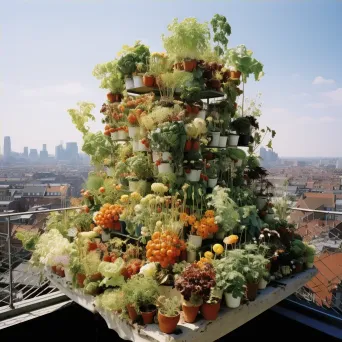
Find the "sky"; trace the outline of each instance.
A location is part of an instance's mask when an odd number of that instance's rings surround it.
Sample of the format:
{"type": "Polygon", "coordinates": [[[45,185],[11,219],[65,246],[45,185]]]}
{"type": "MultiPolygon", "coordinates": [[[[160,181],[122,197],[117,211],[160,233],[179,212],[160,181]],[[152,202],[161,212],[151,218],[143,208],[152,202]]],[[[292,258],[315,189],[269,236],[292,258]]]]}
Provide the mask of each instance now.
{"type": "Polygon", "coordinates": [[[24,146],[41,149],[43,143],[47,144],[48,151],[53,154],[55,146],[61,142],[76,141],[81,145],[82,138],[71,122],[66,109],[75,108],[78,101],[88,101],[96,104],[95,115],[98,120],[91,129],[102,130],[100,108],[106,97],[106,91],[98,88],[100,82],[91,75],[95,64],[106,62],[114,58],[123,44],[131,45],[138,39],[150,46],[151,51],[163,51],[161,33],[167,33],[167,25],[174,18],[196,17],[200,21],[210,21],[214,14],[218,13],[226,16],[232,28],[229,47],[244,43],[264,65],[265,76],[259,83],[250,78],[245,87],[246,97],[253,98],[258,92],[262,92],[263,114],[260,120],[262,126],[268,126],[278,131],[272,147],[281,156],[303,156],[308,157],[327,156],[342,157],[342,150],[340,146],[342,126],[342,69],[341,65],[342,1],[336,0],[272,0],[265,1],[259,0],[129,0],[0,0],[0,147],[6,135],[11,137],[13,151],[22,152],[24,146]]]}

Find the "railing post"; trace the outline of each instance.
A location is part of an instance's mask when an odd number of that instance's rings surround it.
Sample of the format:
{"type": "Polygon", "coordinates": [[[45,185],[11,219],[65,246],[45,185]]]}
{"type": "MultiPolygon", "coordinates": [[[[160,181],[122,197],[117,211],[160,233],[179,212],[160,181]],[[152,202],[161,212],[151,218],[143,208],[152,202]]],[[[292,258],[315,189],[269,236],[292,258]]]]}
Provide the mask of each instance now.
{"type": "Polygon", "coordinates": [[[13,300],[13,280],[12,265],[11,240],[11,233],[10,216],[8,216],[7,219],[7,230],[8,238],[7,236],[8,248],[8,253],[9,281],[9,307],[12,309],[14,309],[13,300]]]}

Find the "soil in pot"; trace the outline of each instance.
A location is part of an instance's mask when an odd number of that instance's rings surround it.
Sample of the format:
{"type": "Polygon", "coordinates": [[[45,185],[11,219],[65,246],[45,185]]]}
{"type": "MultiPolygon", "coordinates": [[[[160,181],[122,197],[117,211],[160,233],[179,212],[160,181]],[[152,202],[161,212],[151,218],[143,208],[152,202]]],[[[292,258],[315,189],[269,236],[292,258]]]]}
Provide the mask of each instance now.
{"type": "Polygon", "coordinates": [[[239,137],[238,144],[238,146],[248,146],[250,141],[250,135],[245,135],[241,134],[239,137]]]}
{"type": "Polygon", "coordinates": [[[183,304],[182,307],[183,312],[184,316],[184,321],[188,323],[192,323],[195,322],[200,306],[188,306],[183,304]]]}
{"type": "Polygon", "coordinates": [[[176,329],[178,323],[180,319],[180,314],[177,315],[172,317],[166,316],[158,312],[158,317],[159,329],[164,333],[169,334],[173,333],[176,329]]]}
{"type": "Polygon", "coordinates": [[[133,321],[131,322],[135,322],[138,316],[138,315],[135,309],[132,305],[127,305],[126,308],[128,312],[128,314],[130,318],[133,321]]]}
{"type": "Polygon", "coordinates": [[[259,284],[258,282],[256,283],[247,283],[247,299],[250,301],[254,301],[256,299],[257,295],[257,293],[259,284]]]}
{"type": "Polygon", "coordinates": [[[220,302],[217,303],[212,303],[214,304],[208,303],[203,303],[203,305],[201,307],[201,312],[205,320],[216,320],[220,309],[220,302]]]}
{"type": "Polygon", "coordinates": [[[144,306],[140,307],[140,310],[144,324],[152,324],[154,320],[154,317],[156,313],[156,306],[151,304],[151,305],[144,306]]]}

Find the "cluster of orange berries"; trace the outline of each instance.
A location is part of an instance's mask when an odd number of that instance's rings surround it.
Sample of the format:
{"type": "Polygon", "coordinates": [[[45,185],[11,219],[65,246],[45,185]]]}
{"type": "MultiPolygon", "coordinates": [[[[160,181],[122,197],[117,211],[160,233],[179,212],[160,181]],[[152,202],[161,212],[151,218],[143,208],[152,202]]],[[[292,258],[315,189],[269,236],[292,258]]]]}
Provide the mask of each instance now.
{"type": "Polygon", "coordinates": [[[186,250],[186,245],[184,240],[180,239],[177,234],[169,231],[163,232],[157,232],[153,233],[152,238],[147,244],[146,249],[146,258],[151,262],[159,262],[162,268],[166,268],[170,265],[175,264],[182,251],[186,250]]]}
{"type": "Polygon", "coordinates": [[[102,227],[111,229],[120,230],[121,226],[119,220],[121,213],[122,215],[123,207],[120,205],[114,204],[112,205],[108,203],[106,203],[101,207],[94,220],[96,224],[102,226],[102,227]]]}
{"type": "Polygon", "coordinates": [[[215,222],[215,212],[212,210],[207,210],[205,213],[204,217],[203,217],[199,220],[198,221],[194,215],[189,215],[185,213],[181,213],[180,215],[180,219],[184,224],[186,226],[191,226],[191,231],[192,233],[196,233],[196,235],[200,236],[204,239],[208,238],[209,234],[212,234],[217,232],[218,230],[218,226],[215,222]]]}

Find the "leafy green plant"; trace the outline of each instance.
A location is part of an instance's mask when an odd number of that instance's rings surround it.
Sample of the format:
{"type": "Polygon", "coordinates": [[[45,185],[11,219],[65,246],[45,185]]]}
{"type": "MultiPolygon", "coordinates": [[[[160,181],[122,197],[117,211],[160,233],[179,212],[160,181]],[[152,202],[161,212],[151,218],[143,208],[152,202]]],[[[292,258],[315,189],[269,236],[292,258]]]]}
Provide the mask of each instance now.
{"type": "Polygon", "coordinates": [[[91,157],[91,161],[94,165],[98,165],[103,164],[105,159],[111,157],[112,149],[110,142],[101,132],[94,133],[88,132],[83,137],[83,142],[82,151],[89,155],[91,157]]]}
{"type": "Polygon", "coordinates": [[[17,231],[15,235],[16,238],[21,241],[24,248],[25,249],[29,251],[33,251],[35,248],[37,241],[38,243],[39,237],[39,233],[36,231],[28,231],[25,230],[21,231],[17,231]]]}
{"type": "Polygon", "coordinates": [[[124,309],[126,305],[123,291],[119,289],[108,289],[102,294],[96,297],[96,305],[109,311],[119,311],[124,309]]]}
{"type": "Polygon", "coordinates": [[[99,80],[101,80],[100,88],[106,89],[110,90],[113,94],[121,93],[124,89],[124,84],[121,73],[119,72],[117,59],[106,63],[96,65],[93,71],[93,75],[99,80]]]}
{"type": "Polygon", "coordinates": [[[237,134],[241,134],[248,135],[251,133],[251,125],[250,120],[246,117],[239,117],[232,121],[230,125],[232,130],[237,132],[237,134]]]}
{"type": "Polygon", "coordinates": [[[208,161],[207,166],[206,173],[209,179],[214,179],[218,177],[218,174],[219,170],[217,162],[214,160],[213,160],[209,162],[208,161]]]}
{"type": "Polygon", "coordinates": [[[180,307],[180,302],[179,298],[175,296],[170,298],[166,298],[165,296],[159,296],[157,301],[157,305],[160,312],[162,314],[169,317],[174,317],[179,315],[180,307]]]}
{"type": "Polygon", "coordinates": [[[100,272],[104,277],[100,284],[102,287],[103,285],[107,287],[112,286],[112,287],[121,286],[125,284],[124,278],[121,273],[125,263],[122,258],[117,258],[114,263],[102,261],[99,265],[98,268],[98,272],[100,272]]]}
{"type": "Polygon", "coordinates": [[[263,75],[263,64],[258,61],[252,56],[253,52],[247,49],[245,45],[239,45],[239,46],[227,50],[226,56],[227,62],[226,62],[229,66],[234,68],[236,71],[240,71],[242,74],[242,79],[245,84],[248,77],[252,74],[254,74],[255,80],[258,81],[263,75]]]}
{"type": "Polygon", "coordinates": [[[131,157],[126,160],[130,173],[137,178],[141,180],[145,180],[152,177],[153,173],[152,166],[148,157],[143,153],[139,153],[141,154],[136,154],[135,156],[131,157]]]}
{"type": "Polygon", "coordinates": [[[305,250],[304,255],[306,259],[306,262],[310,263],[314,263],[314,259],[316,254],[316,247],[313,245],[311,245],[305,244],[305,250]]]}
{"type": "Polygon", "coordinates": [[[228,22],[227,21],[226,17],[218,14],[215,14],[210,23],[211,23],[212,28],[214,33],[213,41],[217,44],[214,48],[215,52],[220,56],[222,56],[228,45],[228,37],[230,36],[231,32],[231,28],[228,22]]]}
{"type": "Polygon", "coordinates": [[[89,120],[95,121],[95,117],[91,113],[94,108],[95,108],[95,104],[91,103],[83,102],[78,102],[79,109],[69,109],[68,112],[72,119],[72,121],[76,128],[84,135],[88,133],[89,131],[89,127],[85,124],[87,124],[89,120]]]}
{"type": "Polygon", "coordinates": [[[172,23],[168,27],[170,34],[167,38],[164,34],[162,37],[164,47],[169,55],[176,60],[180,61],[186,59],[201,59],[202,52],[208,49],[210,35],[210,31],[207,23],[200,24],[195,18],[185,18],[182,22],[178,22],[178,19],[174,19],[172,23]]]}

